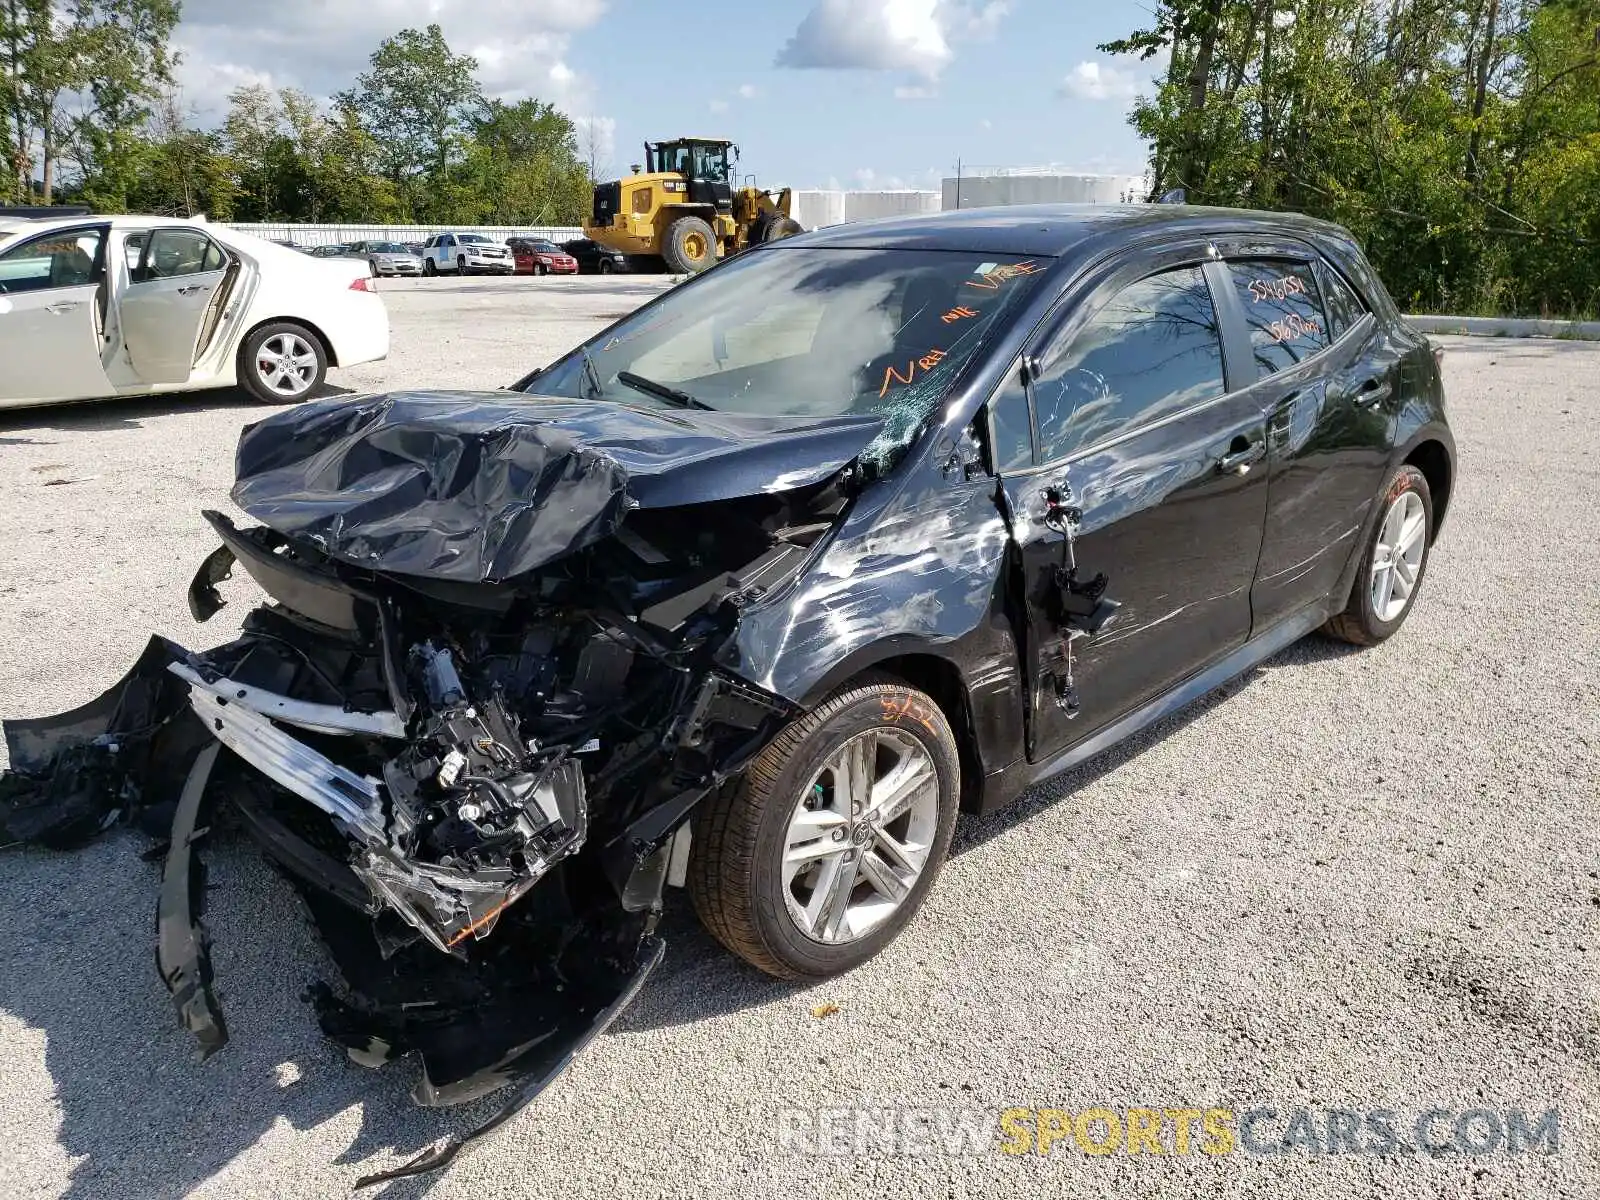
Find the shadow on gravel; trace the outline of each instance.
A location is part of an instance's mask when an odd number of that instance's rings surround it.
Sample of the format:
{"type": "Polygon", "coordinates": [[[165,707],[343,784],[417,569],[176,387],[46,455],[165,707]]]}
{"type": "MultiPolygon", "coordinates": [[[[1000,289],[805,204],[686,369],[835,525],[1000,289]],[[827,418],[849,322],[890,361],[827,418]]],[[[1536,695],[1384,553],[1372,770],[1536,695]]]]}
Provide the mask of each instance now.
{"type": "MultiPolygon", "coordinates": [[[[290,886],[265,867],[253,846],[230,834],[204,852],[212,874],[207,920],[213,939],[215,982],[232,1039],[203,1065],[195,1060],[194,1041],[180,1029],[153,962],[159,867],[139,860],[149,841],[134,832],[118,832],[71,854],[11,849],[0,855],[0,899],[14,916],[0,953],[0,1008],[45,1037],[46,1090],[52,1088],[61,1123],[52,1136],[69,1158],[67,1198],[182,1197],[231,1167],[238,1157],[283,1122],[297,1138],[333,1120],[339,1125],[308,1144],[302,1159],[307,1194],[341,1194],[327,1158],[375,1171],[408,1159],[437,1138],[468,1128],[494,1111],[494,1098],[452,1110],[420,1109],[408,1096],[420,1068],[404,1060],[374,1072],[354,1065],[322,1037],[300,990],[333,971],[290,886]]],[[[427,1195],[436,1179],[423,1178],[372,1192],[392,1199],[427,1195]]],[[[35,1117],[31,1126],[49,1139],[52,1121],[35,1117]]],[[[8,1092],[25,1085],[8,1080],[8,1092]]]]}
{"type": "MultiPolygon", "coordinates": [[[[261,403],[240,388],[231,387],[193,392],[146,397],[128,396],[58,405],[0,411],[0,444],[52,444],[30,437],[12,438],[4,435],[11,431],[53,430],[63,432],[94,432],[139,428],[145,420],[181,414],[222,410],[237,410],[251,420],[259,419],[286,407],[261,403]]],[[[326,385],[316,393],[317,400],[353,394],[353,389],[326,385]]]]}

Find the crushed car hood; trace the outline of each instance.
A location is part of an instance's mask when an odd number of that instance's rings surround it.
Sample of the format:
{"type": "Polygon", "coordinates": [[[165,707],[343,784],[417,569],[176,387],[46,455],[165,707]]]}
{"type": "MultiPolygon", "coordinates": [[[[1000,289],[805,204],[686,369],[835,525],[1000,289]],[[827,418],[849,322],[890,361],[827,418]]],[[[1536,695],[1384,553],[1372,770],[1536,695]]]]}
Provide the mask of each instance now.
{"type": "Polygon", "coordinates": [[[333,558],[378,571],[474,583],[507,580],[612,535],[630,510],[706,503],[803,487],[830,478],[863,451],[883,427],[878,418],[766,416],[541,397],[516,393],[429,391],[334,399],[293,407],[246,428],[238,446],[233,500],[249,514],[285,535],[311,542],[333,558]]]}

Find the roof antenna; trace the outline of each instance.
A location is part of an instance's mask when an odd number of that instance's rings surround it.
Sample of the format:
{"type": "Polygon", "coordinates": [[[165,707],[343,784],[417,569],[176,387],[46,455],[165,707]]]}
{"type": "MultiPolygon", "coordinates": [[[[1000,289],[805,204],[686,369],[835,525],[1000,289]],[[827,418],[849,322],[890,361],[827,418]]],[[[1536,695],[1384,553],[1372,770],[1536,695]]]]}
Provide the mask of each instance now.
{"type": "Polygon", "coordinates": [[[1159,204],[1186,204],[1186,189],[1180,186],[1165,193],[1155,202],[1159,204]]]}

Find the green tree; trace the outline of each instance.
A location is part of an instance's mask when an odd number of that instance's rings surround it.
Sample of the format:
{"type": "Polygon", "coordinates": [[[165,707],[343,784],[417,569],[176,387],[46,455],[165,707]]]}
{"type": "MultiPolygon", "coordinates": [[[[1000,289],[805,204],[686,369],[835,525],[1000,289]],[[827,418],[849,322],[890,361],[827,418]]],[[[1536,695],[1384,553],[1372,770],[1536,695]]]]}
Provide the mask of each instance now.
{"type": "Polygon", "coordinates": [[[157,102],[145,130],[132,183],[120,207],[147,213],[187,217],[203,214],[218,220],[231,220],[234,215],[234,201],[237,190],[232,162],[227,157],[220,134],[190,128],[176,93],[170,91],[157,102]]]}
{"type": "Polygon", "coordinates": [[[1472,311],[1594,311],[1600,308],[1600,190],[1594,186],[1600,119],[1600,0],[1397,0],[1378,8],[1363,0],[1322,0],[1300,7],[1283,0],[1162,0],[1150,25],[1101,48],[1112,53],[1171,57],[1155,90],[1137,103],[1130,120],[1149,142],[1154,193],[1182,185],[1193,201],[1306,211],[1345,223],[1360,235],[1391,289],[1404,305],[1472,311]]]}
{"type": "Polygon", "coordinates": [[[34,163],[40,168],[39,198],[49,204],[57,190],[62,162],[72,161],[83,175],[105,169],[126,171],[127,163],[111,164],[108,156],[133,154],[137,133],[149,114],[149,105],[170,80],[171,60],[167,43],[178,16],[177,0],[0,0],[0,51],[7,104],[8,157],[15,176],[14,193],[31,194],[34,163]]]}
{"type": "Polygon", "coordinates": [[[451,193],[460,211],[460,220],[492,224],[560,224],[580,221],[587,207],[590,183],[584,163],[580,159],[576,131],[572,120],[549,103],[527,98],[511,105],[497,99],[485,101],[473,118],[467,158],[451,193]]]}
{"type": "Polygon", "coordinates": [[[338,97],[339,104],[356,112],[376,144],[383,172],[403,195],[415,216],[437,212],[437,187],[448,186],[449,167],[465,157],[473,114],[483,99],[475,74],[478,63],[470,56],[453,54],[436,23],[425,30],[405,29],[383,41],[370,58],[370,69],[358,77],[354,88],[338,97]]]}

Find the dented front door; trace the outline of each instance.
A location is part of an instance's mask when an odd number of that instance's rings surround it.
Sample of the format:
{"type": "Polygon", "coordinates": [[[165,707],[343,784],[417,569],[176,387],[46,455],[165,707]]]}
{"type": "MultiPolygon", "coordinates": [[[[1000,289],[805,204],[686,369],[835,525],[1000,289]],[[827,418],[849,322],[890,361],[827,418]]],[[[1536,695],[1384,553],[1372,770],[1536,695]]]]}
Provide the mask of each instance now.
{"type": "Polygon", "coordinates": [[[1002,472],[1026,609],[1030,678],[1030,758],[1045,761],[1244,643],[1251,631],[1250,587],[1257,564],[1266,511],[1264,415],[1254,397],[1231,388],[1223,337],[1202,264],[1187,262],[1133,278],[1114,276],[1029,363],[1027,371],[1037,465],[1002,472]]]}

